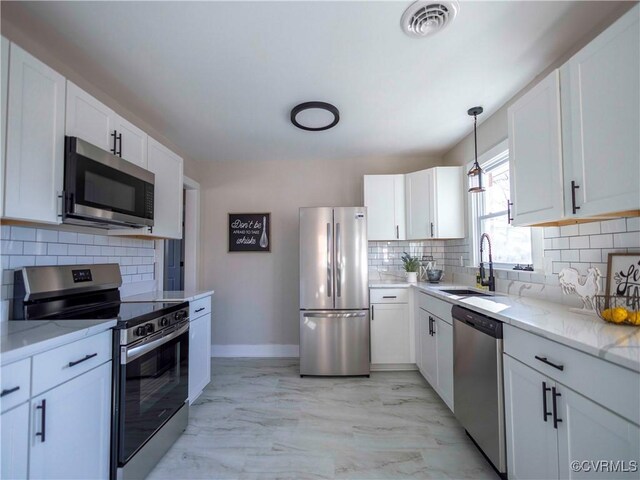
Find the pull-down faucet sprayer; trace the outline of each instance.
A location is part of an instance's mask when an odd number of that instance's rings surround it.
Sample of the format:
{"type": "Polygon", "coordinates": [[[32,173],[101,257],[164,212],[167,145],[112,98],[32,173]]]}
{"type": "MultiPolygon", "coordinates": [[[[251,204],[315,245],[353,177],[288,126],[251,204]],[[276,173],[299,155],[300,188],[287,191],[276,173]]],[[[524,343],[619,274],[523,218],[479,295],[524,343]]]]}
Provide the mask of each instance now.
{"type": "Polygon", "coordinates": [[[495,291],[495,279],[493,269],[492,252],[491,241],[489,235],[483,232],[480,239],[480,284],[483,286],[488,286],[490,291],[495,291]],[[485,271],[483,261],[483,243],[486,238],[488,245],[489,274],[488,280],[485,280],[485,271]]]}

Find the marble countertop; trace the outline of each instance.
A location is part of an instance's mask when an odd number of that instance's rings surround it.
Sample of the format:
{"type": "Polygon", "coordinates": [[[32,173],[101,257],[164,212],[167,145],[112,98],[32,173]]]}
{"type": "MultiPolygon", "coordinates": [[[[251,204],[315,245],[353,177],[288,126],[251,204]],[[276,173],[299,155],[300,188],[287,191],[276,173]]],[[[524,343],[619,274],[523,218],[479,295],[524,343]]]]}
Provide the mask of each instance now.
{"type": "Polygon", "coordinates": [[[77,340],[97,334],[113,328],[117,322],[116,318],[107,320],[49,320],[4,321],[0,327],[0,364],[5,365],[77,340]]]}
{"type": "Polygon", "coordinates": [[[191,291],[154,291],[130,296],[122,298],[122,302],[171,302],[194,301],[214,294],[214,290],[193,290],[191,291]]]}

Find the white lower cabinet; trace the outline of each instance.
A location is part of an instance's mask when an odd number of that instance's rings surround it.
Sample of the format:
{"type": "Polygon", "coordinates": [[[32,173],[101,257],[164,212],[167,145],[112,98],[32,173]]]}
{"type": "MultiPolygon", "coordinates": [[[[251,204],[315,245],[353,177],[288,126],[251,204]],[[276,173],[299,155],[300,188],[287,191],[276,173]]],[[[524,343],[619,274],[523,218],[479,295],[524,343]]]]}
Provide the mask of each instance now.
{"type": "Polygon", "coordinates": [[[208,313],[190,322],[189,357],[189,403],[192,404],[198,397],[211,380],[211,313],[208,313]]]}
{"type": "Polygon", "coordinates": [[[383,303],[371,305],[371,364],[400,364],[411,363],[410,347],[409,308],[407,303],[383,303]]]}
{"type": "Polygon", "coordinates": [[[419,314],[420,354],[420,362],[419,367],[420,371],[424,377],[434,388],[437,384],[437,377],[438,369],[437,365],[438,359],[436,337],[432,335],[432,318],[427,311],[419,308],[419,314]]]}
{"type": "Polygon", "coordinates": [[[0,415],[0,449],[1,453],[0,464],[0,478],[9,480],[16,479],[27,479],[28,463],[29,431],[28,427],[29,423],[29,404],[25,403],[17,407],[0,415]]]}
{"type": "Polygon", "coordinates": [[[435,331],[434,336],[436,337],[438,358],[437,368],[438,388],[438,392],[450,409],[453,409],[453,326],[436,317],[435,320],[435,331]]]}
{"type": "Polygon", "coordinates": [[[638,478],[638,471],[632,471],[631,461],[637,462],[640,449],[640,430],[639,426],[527,365],[505,354],[504,358],[505,406],[505,419],[507,443],[508,475],[511,479],[600,478],[638,478]],[[575,472],[571,467],[573,461],[590,468],[596,468],[592,462],[609,461],[609,470],[575,472]],[[612,471],[617,464],[620,471],[612,471]]]}
{"type": "Polygon", "coordinates": [[[108,362],[61,385],[31,400],[30,404],[31,414],[29,477],[39,479],[106,479],[109,475],[110,432],[111,412],[111,362],[108,362]]]}

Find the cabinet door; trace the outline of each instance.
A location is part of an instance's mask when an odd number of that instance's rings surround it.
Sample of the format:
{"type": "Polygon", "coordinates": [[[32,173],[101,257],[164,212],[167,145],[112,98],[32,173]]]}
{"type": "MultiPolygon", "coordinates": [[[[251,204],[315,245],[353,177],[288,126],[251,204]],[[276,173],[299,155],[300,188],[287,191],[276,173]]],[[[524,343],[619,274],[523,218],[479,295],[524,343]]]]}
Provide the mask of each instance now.
{"type": "MultiPolygon", "coordinates": [[[[577,217],[589,216],[640,209],[640,150],[638,146],[638,133],[640,129],[640,53],[640,7],[637,5],[568,61],[561,74],[567,75],[570,95],[570,108],[563,110],[563,120],[569,129],[570,141],[567,166],[571,174],[565,178],[564,187],[567,194],[571,194],[571,180],[575,181],[579,187],[576,191],[577,217]]],[[[570,199],[567,203],[567,216],[574,216],[570,199]]]]}
{"type": "Polygon", "coordinates": [[[406,187],[407,239],[425,239],[431,237],[432,208],[431,201],[432,188],[431,183],[433,179],[432,173],[428,170],[419,171],[407,174],[405,183],[406,187]]]}
{"type": "Polygon", "coordinates": [[[410,341],[408,304],[372,304],[371,327],[371,364],[391,364],[410,363],[410,341]]]}
{"type": "Polygon", "coordinates": [[[148,165],[147,158],[147,147],[148,137],[146,133],[123,118],[114,113],[113,122],[113,127],[119,137],[118,143],[117,154],[122,158],[141,167],[146,169],[148,165]]]}
{"type": "Polygon", "coordinates": [[[437,343],[437,369],[438,391],[442,398],[453,412],[453,326],[435,316],[435,327],[437,343]]]}
{"type": "Polygon", "coordinates": [[[1,53],[0,57],[1,63],[0,67],[1,83],[1,87],[0,138],[0,172],[2,172],[2,177],[0,180],[0,216],[4,215],[4,181],[6,145],[7,106],[8,84],[9,58],[9,48],[10,44],[9,40],[4,37],[0,37],[1,45],[1,53]]]}
{"type": "Polygon", "coordinates": [[[364,204],[367,208],[367,226],[368,240],[405,240],[404,199],[404,175],[364,175],[364,204]]]}
{"type": "Polygon", "coordinates": [[[148,137],[148,169],[155,174],[154,217],[153,236],[168,238],[182,238],[183,187],[183,159],[150,137],[148,137]]]}
{"type": "Polygon", "coordinates": [[[1,439],[0,476],[3,479],[27,479],[29,436],[29,403],[24,404],[0,415],[0,435],[1,439]]]}
{"type": "Polygon", "coordinates": [[[554,71],[508,108],[509,153],[512,212],[514,225],[527,225],[559,220],[564,216],[560,94],[560,78],[558,69],[554,71]]]}
{"type": "Polygon", "coordinates": [[[553,428],[551,388],[556,385],[543,375],[507,355],[503,355],[504,363],[504,384],[507,467],[511,479],[549,479],[558,478],[558,450],[557,430],[553,428]]]}
{"type": "Polygon", "coordinates": [[[65,78],[14,44],[10,45],[10,55],[6,157],[5,210],[5,217],[47,223],[60,223],[59,211],[61,202],[58,197],[61,193],[63,186],[65,96],[65,78]]]}
{"type": "Polygon", "coordinates": [[[107,479],[109,474],[111,405],[111,362],[108,362],[61,385],[31,400],[30,467],[30,477],[41,479],[57,478],[76,479],[107,479]],[[43,418],[44,420],[44,436],[35,434],[43,432],[43,418]],[[45,409],[40,408],[43,404],[45,400],[45,409]]]}
{"type": "Polygon", "coordinates": [[[434,318],[427,311],[420,309],[419,316],[419,320],[422,324],[421,341],[421,361],[422,365],[421,372],[425,378],[435,390],[437,388],[438,374],[438,365],[437,342],[435,334],[431,334],[432,329],[429,324],[433,325],[434,321],[429,320],[434,318]]]}
{"type": "Polygon", "coordinates": [[[594,478],[594,475],[609,478],[638,478],[638,472],[611,472],[598,474],[594,472],[573,472],[570,467],[571,461],[604,460],[615,462],[619,461],[621,465],[625,462],[628,469],[630,460],[638,461],[638,454],[640,450],[640,428],[574,391],[560,385],[557,388],[560,395],[557,399],[558,415],[562,421],[558,427],[558,442],[560,478],[594,478]]]}
{"type": "Polygon", "coordinates": [[[450,239],[455,238],[464,238],[465,234],[464,201],[466,197],[463,187],[463,167],[437,167],[430,170],[431,176],[429,184],[432,188],[432,192],[430,204],[430,214],[431,218],[430,233],[432,238],[450,239]]]}
{"type": "Polygon", "coordinates": [[[66,117],[66,134],[69,136],[76,136],[106,151],[114,153],[115,145],[115,140],[112,134],[114,129],[113,120],[115,114],[111,109],[71,82],[67,80],[66,117]]]}
{"type": "Polygon", "coordinates": [[[210,373],[211,359],[210,355],[211,335],[211,315],[210,313],[191,321],[190,326],[189,355],[189,403],[192,404],[210,381],[210,373]]]}

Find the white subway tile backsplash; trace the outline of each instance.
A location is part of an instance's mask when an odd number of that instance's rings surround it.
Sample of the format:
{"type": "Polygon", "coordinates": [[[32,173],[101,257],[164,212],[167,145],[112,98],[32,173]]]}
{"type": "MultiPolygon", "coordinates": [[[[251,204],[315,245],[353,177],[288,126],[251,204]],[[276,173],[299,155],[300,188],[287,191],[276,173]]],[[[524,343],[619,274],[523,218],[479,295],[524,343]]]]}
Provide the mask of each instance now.
{"type": "Polygon", "coordinates": [[[14,255],[10,257],[9,264],[9,269],[15,269],[28,266],[35,266],[35,256],[14,255]]]}
{"type": "Polygon", "coordinates": [[[86,246],[77,244],[75,245],[69,245],[68,248],[68,254],[78,256],[82,256],[86,255],[86,246]]]}
{"type": "Polygon", "coordinates": [[[58,242],[63,243],[77,243],[78,241],[78,236],[76,232],[72,232],[60,231],[58,235],[58,242]]]}
{"type": "Polygon", "coordinates": [[[627,231],[640,231],[640,217],[631,217],[626,219],[627,227],[627,231]]]}
{"type": "Polygon", "coordinates": [[[85,251],[86,255],[101,255],[101,248],[100,246],[92,245],[86,245],[85,251]]]}
{"type": "Polygon", "coordinates": [[[102,235],[95,235],[94,238],[94,242],[92,242],[96,245],[108,245],[108,243],[109,237],[102,235]]]}
{"type": "Polygon", "coordinates": [[[580,235],[579,234],[579,226],[576,224],[573,225],[569,225],[560,227],[560,232],[563,237],[580,235]]]}
{"type": "Polygon", "coordinates": [[[600,234],[601,232],[600,226],[600,222],[588,222],[590,223],[585,223],[579,224],[579,234],[581,235],[585,235],[600,234]]]}
{"type": "Polygon", "coordinates": [[[48,245],[47,254],[50,255],[54,255],[59,256],[68,254],[68,246],[67,244],[55,243],[49,243],[48,245]]]}
{"type": "Polygon", "coordinates": [[[58,231],[54,230],[42,229],[36,229],[36,240],[40,242],[58,242],[58,231]]]}
{"type": "Polygon", "coordinates": [[[569,238],[565,238],[562,237],[558,238],[554,238],[552,243],[554,251],[555,250],[569,249],[569,238]]]}
{"type": "Polygon", "coordinates": [[[559,237],[560,235],[560,228],[558,227],[548,227],[544,228],[544,238],[552,238],[559,237]]]}
{"type": "Polygon", "coordinates": [[[579,261],[580,259],[580,255],[579,250],[562,250],[561,253],[561,260],[564,262],[572,262],[579,261]]]}
{"type": "Polygon", "coordinates": [[[3,256],[8,255],[21,255],[23,252],[23,241],[7,240],[1,240],[1,252],[3,256]]]}
{"type": "Polygon", "coordinates": [[[10,239],[11,229],[11,227],[7,225],[0,225],[0,239],[5,240],[6,240],[10,239]]]}
{"type": "Polygon", "coordinates": [[[110,247],[104,246],[102,247],[101,248],[101,255],[106,256],[112,255],[111,256],[115,255],[115,249],[114,247],[110,247]]]}
{"type": "Polygon", "coordinates": [[[590,248],[613,248],[613,236],[610,234],[603,234],[599,235],[594,235],[590,236],[590,248]]]}
{"type": "Polygon", "coordinates": [[[57,256],[39,255],[37,256],[36,257],[36,266],[40,266],[57,265],[57,256]]]}
{"type": "Polygon", "coordinates": [[[585,249],[579,251],[580,255],[579,256],[579,262],[587,262],[591,263],[596,262],[602,262],[601,249],[585,249]]]}
{"type": "Polygon", "coordinates": [[[77,264],[77,258],[74,256],[59,256],[58,259],[58,265],[70,265],[77,264]]]}
{"type": "Polygon", "coordinates": [[[614,248],[630,248],[637,247],[640,243],[640,232],[629,232],[625,233],[621,233],[615,234],[613,236],[614,248]]]}
{"type": "Polygon", "coordinates": [[[24,242],[23,249],[23,253],[26,255],[47,255],[47,243],[41,242],[24,242]]]}
{"type": "Polygon", "coordinates": [[[614,233],[625,232],[627,228],[626,225],[626,219],[622,218],[618,218],[620,219],[615,219],[601,222],[601,233],[614,233]]]}
{"type": "Polygon", "coordinates": [[[22,227],[12,226],[11,229],[11,240],[33,241],[37,240],[36,239],[36,233],[34,229],[22,227]]]}
{"type": "Polygon", "coordinates": [[[577,237],[572,237],[568,240],[570,240],[570,244],[569,245],[571,249],[578,249],[589,248],[589,237],[587,236],[575,236],[577,237]]]}
{"type": "Polygon", "coordinates": [[[94,242],[94,235],[90,234],[86,234],[78,233],[77,241],[79,244],[88,245],[92,245],[94,242]]]}

